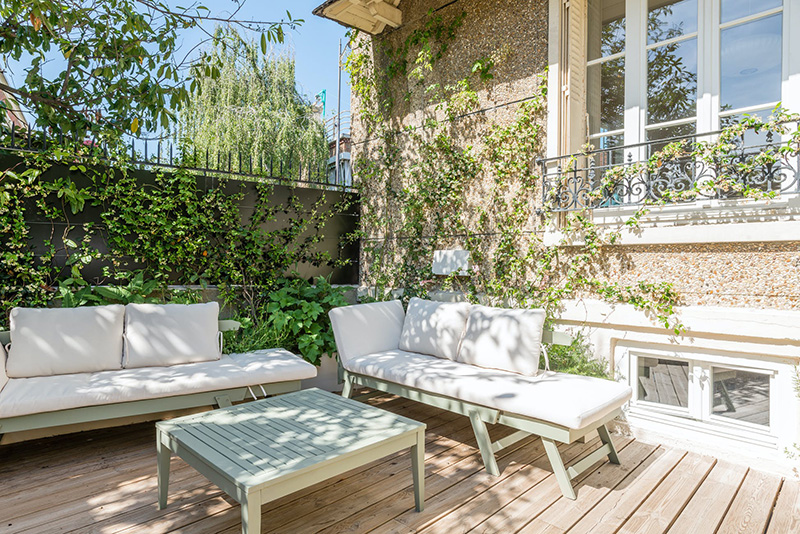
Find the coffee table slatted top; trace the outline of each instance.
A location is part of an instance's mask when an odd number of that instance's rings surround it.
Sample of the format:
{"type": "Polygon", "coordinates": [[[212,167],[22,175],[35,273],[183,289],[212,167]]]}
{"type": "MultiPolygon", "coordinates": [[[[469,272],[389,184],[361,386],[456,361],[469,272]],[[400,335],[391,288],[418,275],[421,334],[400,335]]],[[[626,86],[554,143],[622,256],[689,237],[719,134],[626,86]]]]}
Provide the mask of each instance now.
{"type": "Polygon", "coordinates": [[[311,389],[158,423],[159,431],[166,432],[183,447],[198,456],[213,460],[216,470],[241,489],[248,490],[275,479],[297,473],[322,462],[358,453],[390,438],[417,432],[423,424],[378,408],[358,403],[318,389],[311,389]]]}

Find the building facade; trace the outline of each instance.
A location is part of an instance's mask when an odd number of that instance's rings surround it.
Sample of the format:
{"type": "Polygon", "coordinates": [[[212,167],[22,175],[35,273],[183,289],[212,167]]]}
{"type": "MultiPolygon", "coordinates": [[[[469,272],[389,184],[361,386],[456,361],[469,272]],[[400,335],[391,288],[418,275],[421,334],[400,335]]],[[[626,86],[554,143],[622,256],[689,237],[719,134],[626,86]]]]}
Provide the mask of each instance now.
{"type": "MultiPolygon", "coordinates": [[[[531,247],[555,247],[563,257],[580,256],[586,245],[585,235],[569,236],[571,213],[590,219],[592,231],[614,233],[591,255],[593,287],[636,288],[646,284],[668,284],[678,297],[674,317],[684,327],[677,333],[634,299],[584,290],[565,294],[554,313],[557,324],[586,332],[595,350],[635,392],[626,418],[633,434],[698,449],[759,458],[762,466],[783,469],[789,464],[784,450],[800,440],[800,406],[795,389],[800,352],[800,189],[796,152],[787,150],[776,163],[752,167],[734,179],[766,194],[747,195],[717,187],[691,196],[670,196],[664,191],[701,190],[705,179],[719,180],[725,171],[682,159],[655,172],[627,174],[610,189],[603,172],[648,160],[666,145],[664,139],[681,139],[688,147],[718,139],[718,131],[750,116],[768,118],[777,106],[800,113],[800,33],[800,0],[415,0],[359,2],[336,0],[322,4],[316,13],[359,29],[354,83],[352,145],[356,182],[363,188],[362,284],[374,287],[408,275],[408,257],[429,265],[435,249],[470,249],[475,277],[488,275],[500,265],[516,270],[513,277],[493,280],[497,284],[549,283],[531,247]],[[530,158],[530,168],[520,168],[506,149],[527,143],[516,152],[530,158]],[[418,221],[403,203],[422,202],[430,211],[418,221]],[[448,200],[438,204],[421,193],[433,184],[448,200]],[[448,176],[465,167],[468,178],[460,181],[448,176]]],[[[790,139],[794,124],[777,133],[746,131],[736,148],[738,163],[790,139]]],[[[428,271],[416,277],[432,289],[476,289],[468,277],[440,278],[428,271]]]]}

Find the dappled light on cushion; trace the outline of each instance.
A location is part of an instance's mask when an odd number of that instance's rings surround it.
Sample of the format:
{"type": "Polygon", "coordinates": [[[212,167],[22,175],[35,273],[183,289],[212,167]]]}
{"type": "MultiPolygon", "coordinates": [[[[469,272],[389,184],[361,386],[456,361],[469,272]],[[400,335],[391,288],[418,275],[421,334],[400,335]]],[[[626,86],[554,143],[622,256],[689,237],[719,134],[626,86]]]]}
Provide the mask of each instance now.
{"type": "Polygon", "coordinates": [[[422,390],[428,391],[506,412],[546,421],[569,428],[581,429],[611,413],[631,397],[631,388],[621,383],[589,377],[552,372],[541,372],[538,376],[532,377],[506,371],[484,368],[425,355],[398,350],[390,350],[353,359],[345,365],[348,371],[378,378],[422,390]]]}

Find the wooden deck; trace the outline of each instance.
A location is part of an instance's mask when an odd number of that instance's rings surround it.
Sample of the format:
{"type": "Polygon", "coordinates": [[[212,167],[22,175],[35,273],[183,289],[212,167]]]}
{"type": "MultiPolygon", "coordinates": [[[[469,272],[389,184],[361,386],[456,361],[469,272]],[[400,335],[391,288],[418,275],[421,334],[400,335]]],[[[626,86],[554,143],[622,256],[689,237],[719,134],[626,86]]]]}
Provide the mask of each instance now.
{"type": "MultiPolygon", "coordinates": [[[[531,438],[499,453],[500,478],[486,475],[467,418],[394,397],[383,395],[367,402],[427,423],[426,480],[426,510],[422,513],[414,513],[409,452],[398,454],[263,506],[264,532],[300,534],[321,532],[432,533],[650,533],[800,533],[800,483],[705,456],[651,445],[615,435],[622,466],[601,463],[579,478],[576,502],[562,498],[539,440],[531,438]]],[[[147,423],[0,447],[0,533],[64,533],[236,533],[240,531],[239,507],[178,458],[172,461],[169,506],[161,512],[156,507],[156,463],[153,423],[147,423]]],[[[561,447],[566,461],[589,453],[596,443],[561,447]]],[[[495,439],[509,432],[499,426],[490,430],[495,439]]]]}

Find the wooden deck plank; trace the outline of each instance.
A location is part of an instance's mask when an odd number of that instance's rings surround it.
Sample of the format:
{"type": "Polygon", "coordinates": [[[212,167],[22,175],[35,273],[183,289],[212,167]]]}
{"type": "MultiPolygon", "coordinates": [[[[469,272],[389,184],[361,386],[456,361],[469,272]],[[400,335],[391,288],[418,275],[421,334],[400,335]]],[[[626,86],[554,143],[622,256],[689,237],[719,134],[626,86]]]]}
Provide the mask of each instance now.
{"type": "Polygon", "coordinates": [[[718,534],[739,534],[755,532],[762,533],[766,528],[776,499],[780,490],[782,479],[775,475],[753,471],[749,471],[735,498],[717,531],[718,534]]]}
{"type": "Polygon", "coordinates": [[[781,487],[781,491],[771,516],[767,531],[767,534],[774,534],[793,533],[800,532],[800,481],[793,479],[786,479],[781,487]]]}
{"type": "MultiPolygon", "coordinates": [[[[499,506],[502,501],[510,502],[531,486],[537,484],[552,474],[549,470],[549,464],[541,440],[537,440],[525,448],[526,457],[519,458],[518,464],[504,466],[500,476],[494,477],[483,471],[429,500],[430,504],[424,513],[418,515],[409,509],[395,519],[406,529],[416,532],[466,532],[483,520],[477,520],[485,510],[487,497],[490,501],[496,499],[493,512],[482,516],[489,517],[499,506]],[[474,512],[475,516],[470,516],[469,512],[474,512]]],[[[565,458],[572,459],[588,452],[591,445],[579,443],[561,449],[565,458]]],[[[395,532],[390,529],[384,532],[395,532]]]]}
{"type": "MultiPolygon", "coordinates": [[[[398,465],[399,473],[392,478],[348,494],[344,499],[323,508],[319,508],[300,517],[296,509],[291,516],[293,520],[280,526],[269,524],[266,532],[302,534],[309,532],[315,532],[339,522],[373,504],[391,496],[405,501],[409,507],[413,507],[413,497],[409,499],[402,490],[411,487],[411,469],[409,464],[398,465]]],[[[436,481],[444,480],[450,483],[455,483],[457,477],[466,477],[483,468],[473,436],[471,437],[452,449],[452,453],[449,458],[443,456],[439,462],[426,462],[426,497],[436,493],[441,484],[436,481]]],[[[498,439],[510,434],[513,430],[503,427],[496,427],[491,430],[493,439],[498,439]]],[[[430,505],[426,498],[426,508],[430,505]]],[[[274,516],[270,516],[270,521],[274,520],[274,516]]]]}
{"type": "Polygon", "coordinates": [[[621,534],[636,534],[663,533],[669,528],[687,504],[716,462],[714,458],[693,453],[689,453],[667,477],[658,486],[617,532],[621,534]]]}
{"type": "MultiPolygon", "coordinates": [[[[7,501],[19,516],[15,526],[22,532],[62,532],[61,525],[71,523],[73,528],[98,524],[105,525],[111,517],[114,521],[123,521],[130,515],[140,518],[145,517],[139,512],[138,507],[149,508],[155,501],[155,495],[148,495],[149,491],[155,492],[156,486],[155,467],[155,453],[151,440],[146,447],[140,446],[141,459],[133,463],[127,458],[120,457],[115,464],[111,464],[102,470],[90,471],[81,478],[66,481],[62,500],[52,502],[52,489],[47,485],[38,486],[27,492],[21,492],[7,501]],[[59,521],[51,521],[45,516],[31,512],[29,508],[41,508],[41,504],[36,499],[49,497],[50,504],[48,516],[58,514],[59,521]],[[111,514],[109,510],[117,510],[119,503],[124,503],[126,510],[111,514]],[[135,488],[141,488],[143,500],[135,497],[135,488]],[[147,476],[131,477],[132,472],[145,472],[147,476]],[[137,485],[126,488],[126,480],[137,485]]],[[[170,496],[181,492],[181,481],[188,476],[198,476],[194,483],[195,488],[202,486],[208,482],[175,456],[172,462],[170,496]]],[[[404,402],[387,403],[390,411],[399,410],[406,414],[425,415],[426,410],[416,410],[418,403],[404,402]]],[[[437,426],[438,421],[445,423],[451,419],[448,412],[427,410],[429,417],[419,417],[437,426]]],[[[212,498],[220,493],[215,486],[210,486],[207,491],[193,492],[193,502],[205,498],[212,498]]],[[[150,439],[154,439],[149,428],[145,431],[150,439]]],[[[380,399],[374,399],[375,404],[381,405],[380,399]]]]}
{"type": "MultiPolygon", "coordinates": [[[[536,534],[593,532],[646,532],[671,522],[671,533],[712,531],[720,523],[720,532],[800,532],[800,482],[754,472],[744,475],[746,468],[718,461],[699,485],[691,487],[692,457],[681,451],[615,438],[623,465],[600,463],[576,479],[578,501],[563,499],[536,438],[530,438],[497,455],[503,470],[500,478],[486,475],[467,418],[392,396],[381,396],[367,399],[394,412],[427,423],[427,511],[421,515],[413,510],[409,454],[403,451],[265,505],[262,510],[263,523],[273,532],[342,534],[372,532],[379,533],[462,534],[468,532],[536,534]]],[[[162,534],[182,532],[189,534],[238,534],[240,530],[239,506],[181,460],[173,458],[168,509],[157,511],[153,423],[146,423],[110,430],[106,429],[0,447],[0,530],[5,534],[95,533],[100,534],[162,534]]],[[[578,444],[560,449],[569,459],[588,453],[594,444],[578,444]]],[[[495,438],[511,430],[496,427],[491,430],[495,438]]]]}
{"type": "Polygon", "coordinates": [[[707,530],[714,533],[719,526],[748,472],[747,467],[720,461],[714,466],[711,472],[670,529],[670,533],[677,534],[707,530]]]}
{"type": "Polygon", "coordinates": [[[567,531],[571,534],[613,534],[631,516],[660,483],[673,471],[687,453],[673,449],[658,449],[648,460],[634,470],[625,480],[606,495],[602,500],[567,531]]]}
{"type": "MultiPolygon", "coordinates": [[[[532,480],[533,484],[518,497],[473,528],[469,529],[468,532],[477,533],[513,532],[546,509],[562,495],[561,490],[552,472],[549,460],[545,458],[534,464],[539,471],[540,478],[536,477],[532,480]]],[[[572,446],[565,448],[562,452],[562,457],[565,463],[571,463],[582,458],[597,449],[600,440],[594,440],[579,447],[572,446]]]]}
{"type": "MultiPolygon", "coordinates": [[[[115,523],[126,525],[134,525],[167,515],[164,521],[160,521],[157,528],[168,524],[170,529],[183,528],[198,520],[196,512],[189,515],[183,513],[190,508],[194,512],[197,507],[205,507],[217,513],[239,505],[232,501],[229,506],[222,506],[219,500],[227,498],[218,488],[204,480],[206,487],[184,495],[176,495],[177,500],[163,511],[152,509],[133,510],[106,520],[104,528],[111,529],[115,523]]],[[[365,487],[391,475],[399,469],[395,465],[410,453],[404,451],[353,470],[334,479],[308,488],[267,504],[263,508],[263,513],[272,515],[280,505],[298,503],[303,506],[314,507],[324,499],[317,494],[322,490],[329,494],[337,494],[338,488],[351,484],[365,487]]],[[[445,413],[435,413],[432,419],[420,418],[432,423],[426,446],[426,454],[433,456],[444,453],[459,443],[450,438],[444,439],[434,433],[437,429],[448,428],[462,421],[454,421],[445,413]]],[[[468,436],[470,431],[468,421],[455,427],[461,432],[454,436],[462,438],[468,436]]],[[[123,528],[119,532],[136,532],[136,526],[123,528]]],[[[346,494],[346,488],[340,496],[342,499],[346,494]]],[[[96,523],[92,528],[102,526],[96,523]]]]}
{"type": "Polygon", "coordinates": [[[633,472],[647,461],[658,447],[638,442],[633,442],[625,447],[618,445],[620,465],[612,464],[606,461],[576,484],[576,490],[579,496],[575,501],[561,497],[541,514],[517,532],[521,534],[539,534],[562,533],[566,531],[633,472]]]}
{"type": "MultiPolygon", "coordinates": [[[[533,462],[526,465],[511,477],[463,504],[451,498],[449,509],[437,518],[422,532],[463,533],[470,531],[497,513],[504,514],[509,513],[506,508],[527,491],[539,484],[548,477],[552,477],[551,467],[546,457],[539,457],[533,462]]],[[[573,459],[585,456],[600,444],[596,441],[592,441],[587,444],[573,447],[562,446],[561,450],[563,457],[573,459]]],[[[632,441],[627,438],[617,439],[619,449],[623,450],[632,441]]]]}
{"type": "MultiPolygon", "coordinates": [[[[408,500],[411,493],[411,487],[404,488],[401,495],[375,503],[355,514],[321,531],[327,534],[351,532],[392,532],[384,524],[393,521],[402,529],[417,530],[416,526],[410,526],[405,520],[406,516],[416,517],[422,523],[427,522],[438,514],[442,506],[441,496],[446,495],[459,503],[468,497],[470,490],[474,493],[489,487],[515,472],[535,458],[544,454],[544,450],[539,439],[530,438],[497,454],[498,465],[502,471],[501,477],[492,477],[479,468],[466,476],[451,476],[446,473],[426,481],[426,510],[422,513],[416,513],[408,500]]],[[[452,507],[457,505],[450,501],[446,506],[452,507]]],[[[476,452],[475,458],[480,459],[476,452]]]]}

